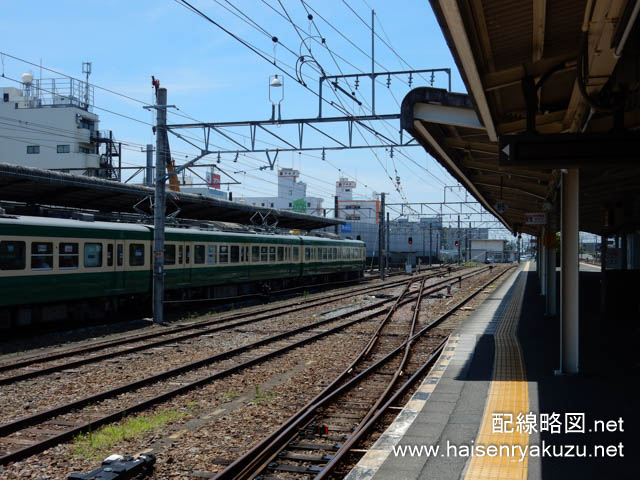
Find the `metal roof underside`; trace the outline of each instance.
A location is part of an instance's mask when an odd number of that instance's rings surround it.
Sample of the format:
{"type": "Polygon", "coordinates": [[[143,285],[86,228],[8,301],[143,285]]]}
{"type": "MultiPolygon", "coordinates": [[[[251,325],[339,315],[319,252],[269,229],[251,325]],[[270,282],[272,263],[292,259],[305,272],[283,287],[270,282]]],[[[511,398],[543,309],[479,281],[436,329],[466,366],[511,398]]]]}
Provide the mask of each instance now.
{"type": "MultiPolygon", "coordinates": [[[[146,213],[152,215],[151,205],[154,195],[154,188],[120,183],[93,177],[89,177],[0,163],[0,200],[35,205],[62,207],[109,213],[146,213]]],[[[252,222],[251,218],[257,211],[265,216],[269,213],[269,225],[277,218],[277,227],[305,230],[311,230],[344,223],[340,220],[293,212],[283,211],[190,194],[170,191],[167,187],[167,214],[179,209],[178,218],[227,222],[251,225],[256,223],[260,226],[260,220],[252,222]]]]}
{"type": "Polygon", "coordinates": [[[422,87],[412,91],[403,99],[401,118],[401,127],[419,141],[428,152],[482,204],[508,228],[513,231],[515,226],[522,224],[524,213],[538,211],[541,203],[545,198],[552,176],[550,171],[533,171],[503,172],[498,164],[498,145],[490,141],[484,128],[477,118],[470,96],[458,93],[450,93],[445,90],[422,87]],[[509,206],[502,214],[495,207],[500,199],[509,206]]]}
{"type": "MultiPolygon", "coordinates": [[[[591,104],[578,86],[583,86],[589,96],[603,102],[612,102],[623,84],[625,100],[616,128],[636,132],[640,126],[640,83],[639,78],[640,22],[629,23],[635,2],[624,0],[535,0],[528,2],[509,0],[429,0],[470,95],[425,88],[415,89],[405,97],[402,107],[402,127],[410,133],[459,181],[495,215],[495,205],[502,201],[508,206],[499,217],[509,229],[538,234],[539,226],[524,226],[524,213],[549,210],[550,227],[558,228],[560,197],[558,187],[561,173],[558,169],[502,167],[498,164],[498,140],[501,136],[527,133],[527,113],[533,118],[528,131],[542,135],[581,132],[605,133],[613,130],[615,117],[611,111],[592,111],[591,104]],[[621,55],[613,55],[627,24],[633,25],[621,55]],[[577,72],[582,62],[584,67],[579,85],[577,72]],[[469,121],[473,111],[477,125],[469,121]],[[530,86],[531,82],[538,87],[534,91],[530,86]]],[[[580,168],[580,230],[596,233],[630,231],[640,224],[640,167],[633,165],[609,165],[580,168]],[[617,224],[605,226],[605,219],[614,211],[617,224]]]]}

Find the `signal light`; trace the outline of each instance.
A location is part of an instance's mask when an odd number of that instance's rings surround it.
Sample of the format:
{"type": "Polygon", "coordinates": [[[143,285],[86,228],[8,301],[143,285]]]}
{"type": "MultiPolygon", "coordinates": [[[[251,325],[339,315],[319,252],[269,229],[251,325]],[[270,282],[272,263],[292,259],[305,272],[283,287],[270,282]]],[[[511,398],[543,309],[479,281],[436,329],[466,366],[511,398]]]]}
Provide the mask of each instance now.
{"type": "Polygon", "coordinates": [[[455,241],[455,246],[459,246],[459,241],[455,241]]]}
{"type": "Polygon", "coordinates": [[[412,245],[413,241],[412,237],[408,237],[408,244],[411,245],[412,245]]]}

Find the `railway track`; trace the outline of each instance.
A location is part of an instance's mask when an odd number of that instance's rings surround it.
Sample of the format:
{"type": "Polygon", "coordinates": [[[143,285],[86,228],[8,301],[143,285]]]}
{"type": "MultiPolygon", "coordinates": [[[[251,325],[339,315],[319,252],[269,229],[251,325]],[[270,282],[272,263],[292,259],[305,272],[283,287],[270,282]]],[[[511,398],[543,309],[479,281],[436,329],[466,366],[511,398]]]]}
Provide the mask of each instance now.
{"type": "Polygon", "coordinates": [[[216,475],[211,475],[215,480],[263,478],[308,478],[312,475],[316,480],[328,477],[345,457],[367,434],[380,417],[403,396],[414,383],[425,375],[444,347],[448,336],[433,336],[432,331],[461,307],[510,269],[497,275],[465,298],[445,313],[415,333],[417,318],[424,291],[423,283],[415,301],[413,320],[407,325],[400,344],[378,342],[382,330],[388,323],[381,326],[353,363],[332,383],[270,435],[245,454],[216,475]]]}
{"type": "MultiPolygon", "coordinates": [[[[22,459],[68,440],[81,433],[94,430],[100,426],[120,420],[124,415],[141,411],[193,389],[259,364],[309,343],[341,331],[355,324],[372,320],[388,312],[386,305],[392,302],[395,307],[410,301],[418,293],[409,291],[409,285],[418,279],[405,280],[406,286],[401,297],[381,300],[306,326],[300,327],[190,363],[123,385],[5,423],[0,425],[0,465],[22,459]],[[127,398],[134,398],[137,403],[126,402],[127,398]]],[[[447,287],[453,278],[448,278],[424,288],[424,293],[434,293],[447,287]]],[[[486,271],[481,269],[456,277],[460,282],[486,271]]]]}
{"type": "MultiPolygon", "coordinates": [[[[225,315],[220,318],[186,325],[167,330],[102,342],[85,347],[27,359],[7,364],[0,365],[0,386],[10,384],[48,374],[76,368],[85,365],[161,346],[239,327],[245,325],[271,319],[276,315],[288,314],[324,305],[351,297],[355,294],[366,294],[402,285],[406,279],[386,282],[382,285],[360,287],[329,295],[320,300],[316,299],[299,301],[292,305],[271,306],[259,310],[225,315]],[[106,350],[104,353],[95,353],[106,350]]],[[[447,271],[443,269],[417,277],[429,279],[443,274],[447,271]]]]}

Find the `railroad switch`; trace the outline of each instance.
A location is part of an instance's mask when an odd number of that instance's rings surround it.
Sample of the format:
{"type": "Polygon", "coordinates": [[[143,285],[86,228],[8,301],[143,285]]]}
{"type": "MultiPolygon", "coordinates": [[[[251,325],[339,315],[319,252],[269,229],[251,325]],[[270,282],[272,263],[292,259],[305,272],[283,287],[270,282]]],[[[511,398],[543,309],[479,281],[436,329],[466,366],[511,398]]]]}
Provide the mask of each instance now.
{"type": "Polygon", "coordinates": [[[137,457],[125,456],[114,454],[105,459],[100,467],[86,474],[77,473],[73,473],[68,476],[68,480],[120,480],[141,479],[151,474],[156,460],[155,454],[144,454],[137,457]]]}

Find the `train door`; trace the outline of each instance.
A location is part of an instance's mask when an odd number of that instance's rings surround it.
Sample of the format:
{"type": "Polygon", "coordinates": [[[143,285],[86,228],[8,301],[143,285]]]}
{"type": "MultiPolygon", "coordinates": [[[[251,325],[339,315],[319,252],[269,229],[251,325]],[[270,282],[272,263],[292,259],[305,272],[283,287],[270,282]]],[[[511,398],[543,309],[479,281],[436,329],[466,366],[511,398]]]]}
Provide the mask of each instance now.
{"type": "Polygon", "coordinates": [[[181,242],[176,244],[176,257],[177,275],[176,282],[179,287],[189,286],[190,280],[191,252],[190,245],[184,242],[181,242]]]}
{"type": "Polygon", "coordinates": [[[191,277],[192,271],[191,269],[193,261],[193,245],[190,243],[184,243],[184,250],[185,254],[184,259],[184,273],[183,277],[186,284],[191,284],[191,277]]]}
{"type": "Polygon", "coordinates": [[[124,290],[124,271],[125,267],[124,262],[124,241],[120,239],[110,241],[107,245],[107,267],[111,270],[112,274],[111,279],[112,277],[111,287],[114,293],[123,292],[124,290]]]}

